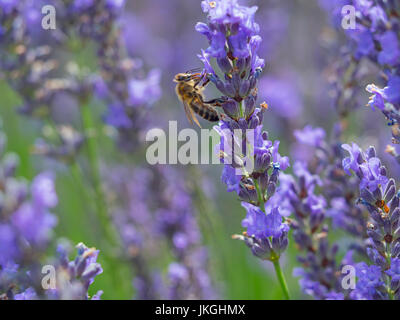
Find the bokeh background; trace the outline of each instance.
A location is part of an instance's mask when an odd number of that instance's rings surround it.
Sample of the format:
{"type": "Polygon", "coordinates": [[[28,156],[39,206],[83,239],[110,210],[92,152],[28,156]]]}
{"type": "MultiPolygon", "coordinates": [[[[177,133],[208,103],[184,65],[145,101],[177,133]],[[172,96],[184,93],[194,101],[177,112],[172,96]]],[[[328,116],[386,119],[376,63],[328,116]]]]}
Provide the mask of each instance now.
{"type": "MultiPolygon", "coordinates": [[[[324,128],[329,133],[339,117],[334,105],[330,80],[332,64],[340,55],[341,34],[332,28],[329,13],[323,9],[325,1],[309,0],[257,0],[241,2],[259,6],[256,20],[260,25],[263,42],[259,55],[267,61],[259,86],[259,101],[267,101],[269,108],[264,121],[264,128],[269,131],[270,137],[281,141],[281,155],[298,155],[298,146],[293,135],[293,130],[302,128],[307,124],[324,128]]],[[[172,80],[175,74],[201,66],[197,54],[208,45],[204,38],[194,30],[196,22],[206,20],[198,0],[128,0],[121,20],[124,38],[130,56],[140,59],[145,70],[156,68],[161,71],[161,84],[162,94],[149,111],[153,127],[168,128],[168,120],[178,120],[179,129],[190,126],[176,97],[172,80]]],[[[193,180],[201,181],[201,197],[193,195],[192,202],[204,244],[209,250],[209,273],[220,298],[227,299],[281,299],[282,295],[271,264],[255,259],[243,243],[231,239],[231,235],[242,232],[241,222],[245,213],[234,193],[227,193],[219,177],[222,169],[220,165],[176,167],[189,189],[193,190],[193,180]]],[[[0,81],[0,113],[3,130],[8,137],[8,151],[17,153],[20,159],[18,174],[29,180],[44,169],[57,172],[56,187],[60,202],[55,211],[59,220],[56,230],[56,238],[68,238],[74,243],[82,242],[100,249],[99,262],[103,262],[100,240],[92,229],[97,227],[93,221],[94,199],[83,196],[90,185],[84,178],[81,184],[77,182],[67,165],[32,153],[32,147],[40,137],[48,135],[50,128],[38,120],[19,115],[15,109],[23,103],[20,96],[4,79],[0,81]]],[[[367,83],[359,83],[359,107],[348,117],[345,141],[356,141],[362,146],[375,145],[392,174],[396,176],[394,161],[382,151],[390,140],[390,132],[384,128],[386,124],[381,115],[364,106],[369,98],[363,89],[367,83]]],[[[104,125],[102,118],[108,106],[99,99],[92,99],[90,103],[94,116],[98,142],[100,146],[102,177],[109,175],[108,169],[116,163],[134,171],[136,165],[145,161],[143,152],[129,153],[121,152],[114,142],[111,128],[104,125]]],[[[101,289],[105,299],[128,299],[135,296],[135,289],[132,284],[135,270],[121,258],[119,263],[108,264],[90,288],[92,294],[101,289]],[[117,280],[113,276],[116,272],[119,276],[117,280]]],[[[292,241],[281,262],[293,298],[306,298],[300,292],[298,280],[291,275],[296,263],[296,250],[292,241]]],[[[96,63],[94,45],[87,43],[83,49],[69,52],[68,59],[93,72],[99,67],[96,63]]],[[[52,104],[59,114],[55,122],[74,121],[77,102],[67,95],[61,95],[52,104]]],[[[171,257],[160,257],[157,266],[164,274],[171,257]]],[[[212,124],[202,121],[203,128],[211,128],[212,124]]],[[[214,92],[210,89],[205,93],[211,97],[214,92]]],[[[106,189],[111,197],[114,191],[106,189]]]]}

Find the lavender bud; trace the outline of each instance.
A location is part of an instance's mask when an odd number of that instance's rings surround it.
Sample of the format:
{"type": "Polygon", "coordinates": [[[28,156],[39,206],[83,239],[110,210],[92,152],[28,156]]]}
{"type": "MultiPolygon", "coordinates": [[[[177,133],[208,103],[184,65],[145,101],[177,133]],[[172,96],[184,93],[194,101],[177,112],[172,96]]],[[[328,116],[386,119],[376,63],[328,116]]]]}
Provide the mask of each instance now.
{"type": "Polygon", "coordinates": [[[272,247],[270,242],[269,239],[263,239],[257,242],[253,241],[249,241],[245,243],[250,247],[253,254],[258,257],[264,260],[269,260],[271,256],[272,251],[272,247]]]}
{"type": "Polygon", "coordinates": [[[247,120],[254,112],[255,108],[255,101],[254,97],[250,95],[244,100],[245,110],[245,116],[247,120]]]}
{"type": "Polygon", "coordinates": [[[246,59],[242,58],[239,58],[236,63],[236,68],[237,68],[239,73],[241,74],[247,67],[246,63],[246,59]]]}
{"type": "Polygon", "coordinates": [[[248,94],[250,86],[250,81],[248,80],[243,80],[241,83],[239,91],[239,96],[244,97],[248,94]]]}
{"type": "Polygon", "coordinates": [[[373,194],[376,200],[377,199],[382,199],[382,195],[383,197],[382,193],[381,188],[376,188],[373,193],[373,194]]]}
{"type": "Polygon", "coordinates": [[[324,216],[322,212],[318,212],[320,213],[314,213],[310,215],[310,226],[311,230],[316,230],[319,226],[323,220],[324,218],[324,216]]]}
{"type": "Polygon", "coordinates": [[[369,203],[375,203],[375,198],[369,190],[364,188],[364,189],[361,190],[360,195],[362,199],[369,203]]]}
{"type": "Polygon", "coordinates": [[[394,238],[399,238],[400,236],[400,227],[398,227],[393,234],[394,238]]]}
{"type": "Polygon", "coordinates": [[[397,257],[400,255],[400,243],[398,242],[392,247],[391,252],[392,257],[396,258],[397,257]]]}
{"type": "Polygon", "coordinates": [[[252,188],[241,187],[238,195],[241,200],[250,203],[254,203],[258,201],[258,198],[256,190],[252,188]]]}
{"type": "Polygon", "coordinates": [[[392,225],[390,221],[390,219],[385,219],[384,222],[383,226],[384,228],[385,233],[389,235],[392,233],[392,225]]]}
{"type": "Polygon", "coordinates": [[[382,235],[376,230],[370,228],[368,229],[367,230],[367,235],[375,241],[379,241],[378,242],[382,240],[382,235]]]}
{"type": "Polygon", "coordinates": [[[249,125],[249,129],[256,129],[259,125],[261,123],[258,117],[251,117],[249,125]]]}
{"type": "Polygon", "coordinates": [[[226,89],[224,82],[219,79],[216,82],[216,87],[221,93],[225,95],[229,95],[229,93],[226,89]]]}
{"type": "Polygon", "coordinates": [[[272,182],[271,181],[268,185],[267,190],[268,197],[272,197],[275,193],[276,189],[276,183],[272,182]]]}
{"type": "Polygon", "coordinates": [[[399,220],[400,214],[400,209],[397,207],[396,207],[392,214],[391,218],[390,220],[393,228],[397,228],[399,220]]]}
{"type": "Polygon", "coordinates": [[[238,91],[239,92],[240,87],[241,83],[240,75],[238,73],[234,73],[232,76],[232,83],[235,90],[235,95],[238,91]]]}
{"type": "Polygon", "coordinates": [[[224,58],[219,58],[217,59],[217,63],[220,69],[225,73],[230,73],[232,68],[232,66],[231,61],[226,57],[222,57],[224,58]]]}
{"type": "Polygon", "coordinates": [[[267,172],[268,171],[265,171],[260,175],[259,180],[260,186],[262,190],[266,190],[268,185],[269,180],[269,176],[267,172]]]}
{"type": "Polygon", "coordinates": [[[250,86],[249,90],[251,91],[252,90],[256,87],[257,83],[257,81],[255,77],[251,77],[250,80],[250,86]]]}
{"type": "Polygon", "coordinates": [[[235,89],[231,82],[229,81],[225,83],[224,91],[226,95],[231,97],[235,97],[236,93],[235,89]]]}
{"type": "Polygon", "coordinates": [[[391,210],[395,210],[398,206],[399,208],[399,198],[397,194],[394,198],[392,198],[390,205],[391,210]]]}
{"type": "Polygon", "coordinates": [[[384,198],[387,203],[389,203],[395,194],[396,190],[394,183],[394,181],[391,179],[389,182],[389,184],[386,190],[384,198]],[[391,180],[393,183],[394,184],[390,185],[390,182],[391,180]]]}
{"type": "Polygon", "coordinates": [[[228,100],[222,104],[222,107],[225,113],[231,118],[236,120],[239,118],[240,114],[240,110],[239,105],[235,100],[231,99],[228,100]]]}
{"type": "Polygon", "coordinates": [[[367,149],[366,153],[368,158],[371,158],[376,157],[376,151],[374,147],[372,146],[371,146],[367,149]]]}

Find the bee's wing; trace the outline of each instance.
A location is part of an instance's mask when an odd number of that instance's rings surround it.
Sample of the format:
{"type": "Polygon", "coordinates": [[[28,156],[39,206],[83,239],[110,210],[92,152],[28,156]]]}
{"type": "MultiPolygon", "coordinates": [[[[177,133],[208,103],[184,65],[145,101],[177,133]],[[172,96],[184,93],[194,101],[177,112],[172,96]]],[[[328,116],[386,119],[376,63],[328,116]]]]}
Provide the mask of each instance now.
{"type": "Polygon", "coordinates": [[[184,109],[187,117],[190,123],[193,125],[193,121],[201,128],[202,128],[197,118],[196,117],[194,112],[188,103],[184,101],[183,103],[184,105],[184,109]]]}

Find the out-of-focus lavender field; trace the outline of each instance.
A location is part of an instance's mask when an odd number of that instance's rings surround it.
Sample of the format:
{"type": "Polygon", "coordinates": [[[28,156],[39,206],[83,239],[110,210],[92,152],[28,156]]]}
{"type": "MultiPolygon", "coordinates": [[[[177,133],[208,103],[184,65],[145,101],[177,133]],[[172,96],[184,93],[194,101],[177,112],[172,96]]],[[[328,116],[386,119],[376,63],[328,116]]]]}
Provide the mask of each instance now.
{"type": "Polygon", "coordinates": [[[397,241],[398,195],[395,189],[400,167],[396,149],[398,128],[400,41],[399,6],[396,1],[282,0],[205,0],[0,0],[0,294],[2,299],[287,299],[280,274],[285,276],[291,299],[375,299],[398,298],[400,266],[400,245],[397,241]],[[174,75],[197,68],[211,81],[205,90],[205,98],[224,97],[222,108],[225,116],[219,124],[200,119],[203,128],[256,128],[258,140],[255,152],[256,173],[237,178],[227,164],[148,164],[146,134],[153,128],[161,128],[168,133],[169,121],[177,120],[178,130],[199,127],[190,124],[175,91],[174,75]],[[360,285],[352,292],[341,287],[343,265],[355,266],[360,285]],[[341,10],[348,3],[356,9],[357,30],[343,30],[341,10]],[[48,4],[56,10],[56,29],[44,29],[42,8],[48,4]],[[43,287],[43,265],[55,271],[56,286],[43,287]],[[348,153],[341,145],[356,143],[348,153]],[[362,277],[368,272],[377,276],[368,280],[362,277]]]}

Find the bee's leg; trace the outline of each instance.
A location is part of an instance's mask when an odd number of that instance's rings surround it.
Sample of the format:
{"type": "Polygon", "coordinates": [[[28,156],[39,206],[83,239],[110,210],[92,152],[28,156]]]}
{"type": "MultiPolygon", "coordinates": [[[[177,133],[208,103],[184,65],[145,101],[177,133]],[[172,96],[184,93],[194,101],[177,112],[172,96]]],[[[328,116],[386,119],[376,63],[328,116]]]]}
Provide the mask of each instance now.
{"type": "Polygon", "coordinates": [[[198,68],[193,68],[189,70],[188,70],[184,73],[188,74],[192,74],[195,73],[200,74],[200,71],[203,69],[200,67],[196,67],[198,68]]]}
{"type": "Polygon", "coordinates": [[[218,115],[219,120],[225,120],[226,117],[224,113],[219,110],[218,110],[214,108],[215,111],[218,115]]]}
{"type": "Polygon", "coordinates": [[[219,98],[213,99],[212,100],[206,101],[203,103],[209,104],[216,107],[221,107],[222,103],[224,103],[227,99],[223,97],[219,98]]]}
{"type": "Polygon", "coordinates": [[[205,87],[209,82],[210,80],[207,78],[204,78],[204,74],[202,77],[201,74],[196,82],[195,81],[194,88],[195,88],[205,79],[205,81],[201,84],[201,88],[205,87]]]}
{"type": "Polygon", "coordinates": [[[205,87],[210,81],[211,80],[207,77],[205,77],[205,81],[203,82],[202,87],[205,87]]]}

